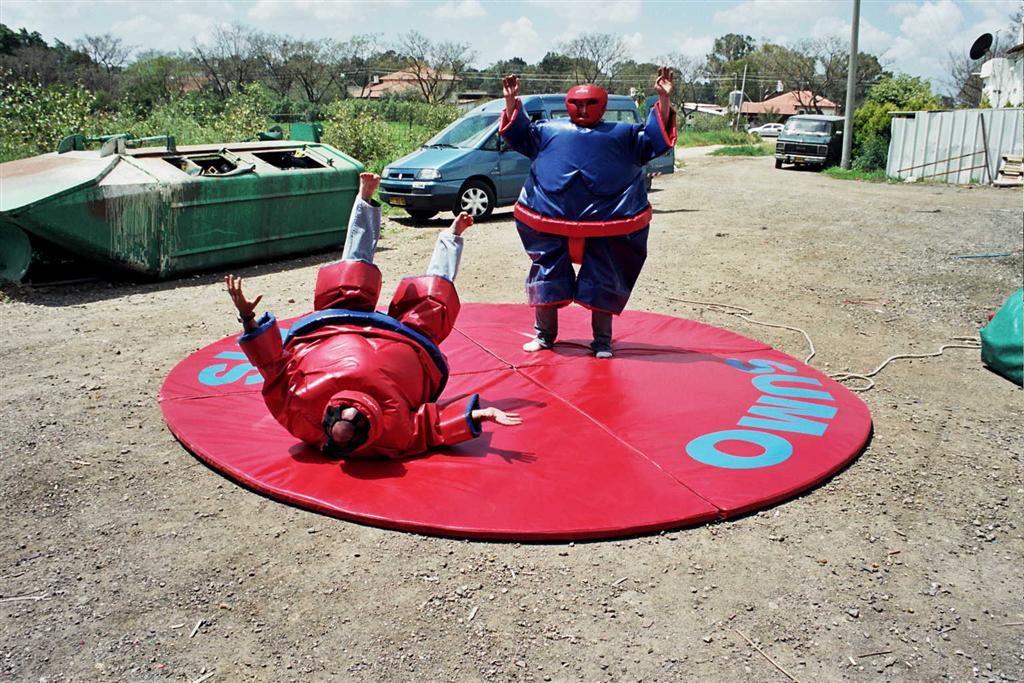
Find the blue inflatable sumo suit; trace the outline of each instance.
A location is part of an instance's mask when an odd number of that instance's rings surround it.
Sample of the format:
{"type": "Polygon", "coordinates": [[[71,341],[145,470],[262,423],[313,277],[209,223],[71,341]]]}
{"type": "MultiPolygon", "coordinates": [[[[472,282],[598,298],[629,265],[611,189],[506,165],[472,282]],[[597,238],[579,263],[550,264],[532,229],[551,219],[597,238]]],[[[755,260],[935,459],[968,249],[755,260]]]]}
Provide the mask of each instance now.
{"type": "MultiPolygon", "coordinates": [[[[570,118],[530,122],[519,100],[512,116],[503,111],[499,132],[511,147],[534,161],[514,210],[518,232],[532,263],[526,282],[529,305],[536,307],[562,307],[574,301],[596,312],[617,315],[623,311],[646,258],[651,208],[648,201],[643,165],[673,148],[676,140],[675,112],[670,109],[667,121],[658,105],[652,107],[644,125],[601,121],[608,97],[602,89],[591,85],[574,87],[566,97],[570,118]],[[573,102],[580,97],[592,97],[586,117],[577,116],[573,102]],[[573,272],[573,262],[580,264],[578,276],[573,272]]],[[[538,309],[538,338],[549,346],[555,340],[542,338],[541,313],[538,309]]],[[[610,352],[610,316],[607,343],[610,352]]]]}

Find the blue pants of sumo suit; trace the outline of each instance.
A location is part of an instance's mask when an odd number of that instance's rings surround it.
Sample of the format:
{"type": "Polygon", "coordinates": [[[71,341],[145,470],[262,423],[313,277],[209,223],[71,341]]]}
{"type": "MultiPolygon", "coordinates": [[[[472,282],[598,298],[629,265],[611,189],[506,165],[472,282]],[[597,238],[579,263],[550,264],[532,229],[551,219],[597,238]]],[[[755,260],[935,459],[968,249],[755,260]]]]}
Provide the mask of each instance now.
{"type": "MultiPolygon", "coordinates": [[[[564,236],[539,232],[516,220],[517,229],[524,247],[532,262],[526,281],[528,304],[537,307],[552,307],[551,312],[556,313],[555,307],[564,306],[574,301],[592,310],[617,315],[623,311],[646,259],[649,226],[629,234],[605,237],[589,237],[585,239],[584,256],[578,274],[574,271],[569,250],[569,239],[564,236]]],[[[557,321],[557,315],[546,316],[538,309],[538,336],[542,341],[553,342],[558,329],[543,329],[544,318],[557,321]]],[[[595,342],[602,346],[604,331],[596,329],[599,321],[595,320],[595,342]]],[[[610,349],[611,318],[607,317],[607,344],[610,349]]]]}

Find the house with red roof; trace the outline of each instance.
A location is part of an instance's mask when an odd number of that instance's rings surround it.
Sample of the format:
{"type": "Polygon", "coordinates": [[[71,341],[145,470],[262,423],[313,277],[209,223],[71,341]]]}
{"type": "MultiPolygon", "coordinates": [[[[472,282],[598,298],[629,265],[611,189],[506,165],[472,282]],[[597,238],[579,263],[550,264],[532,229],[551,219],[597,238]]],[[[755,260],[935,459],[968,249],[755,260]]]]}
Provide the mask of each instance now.
{"type": "Polygon", "coordinates": [[[762,115],[776,117],[781,121],[791,116],[799,114],[813,114],[836,115],[838,111],[838,105],[822,96],[807,90],[798,91],[794,90],[780,94],[761,102],[743,102],[740,113],[748,119],[753,119],[762,115]]]}

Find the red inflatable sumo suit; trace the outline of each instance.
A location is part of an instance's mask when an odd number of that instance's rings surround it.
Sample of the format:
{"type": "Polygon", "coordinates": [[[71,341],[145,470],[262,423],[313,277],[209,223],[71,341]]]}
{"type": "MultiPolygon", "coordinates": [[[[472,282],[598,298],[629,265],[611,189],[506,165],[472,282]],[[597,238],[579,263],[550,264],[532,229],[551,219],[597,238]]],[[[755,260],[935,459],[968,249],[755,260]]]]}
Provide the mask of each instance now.
{"type": "Polygon", "coordinates": [[[400,282],[386,315],[374,311],[381,289],[381,273],[375,265],[361,261],[340,261],[318,271],[313,313],[297,321],[283,338],[274,315],[265,313],[255,329],[239,337],[240,347],[264,378],[263,397],[271,413],[293,436],[314,447],[322,449],[327,441],[323,423],[327,408],[354,407],[369,420],[368,439],[346,455],[353,457],[400,457],[418,454],[432,447],[456,444],[479,435],[481,426],[471,418],[471,412],[479,407],[476,393],[441,408],[435,403],[448,378],[447,362],[437,346],[450,334],[461,305],[454,284],[441,276],[408,277],[400,282]]]}

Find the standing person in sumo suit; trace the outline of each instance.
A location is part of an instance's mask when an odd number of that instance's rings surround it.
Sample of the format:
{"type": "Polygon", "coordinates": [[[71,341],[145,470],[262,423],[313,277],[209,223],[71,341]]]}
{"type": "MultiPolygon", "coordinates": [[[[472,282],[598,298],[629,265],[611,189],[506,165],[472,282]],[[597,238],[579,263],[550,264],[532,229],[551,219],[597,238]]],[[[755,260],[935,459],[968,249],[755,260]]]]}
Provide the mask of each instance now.
{"type": "Polygon", "coordinates": [[[525,351],[534,352],[552,348],[558,333],[558,308],[575,301],[592,311],[593,351],[598,358],[612,358],[612,318],[623,311],[646,258],[651,208],[648,202],[643,165],[673,148],[677,137],[675,115],[670,103],[674,75],[668,67],[661,67],[654,83],[659,100],[643,125],[602,121],[609,93],[594,85],[575,86],[565,95],[569,118],[530,122],[518,98],[520,83],[518,76],[509,74],[503,81],[505,101],[499,132],[511,147],[534,161],[514,210],[517,229],[532,263],[526,282],[528,303],[535,308],[535,339],[523,345],[525,351]],[[581,264],[577,277],[571,264],[581,264]]]}
{"type": "Polygon", "coordinates": [[[263,398],[273,417],[295,437],[332,457],[400,457],[418,454],[435,447],[457,444],[479,435],[484,420],[507,426],[521,424],[518,414],[480,406],[477,393],[440,407],[436,402],[448,377],[447,360],[437,346],[451,333],[461,305],[453,282],[460,262],[464,233],[473,223],[472,217],[462,212],[448,231],[440,234],[426,275],[402,279],[385,315],[375,311],[383,278],[372,260],[380,232],[381,208],[372,196],[381,179],[377,174],[361,173],[359,195],[352,210],[342,260],[319,269],[315,288],[314,312],[295,322],[283,339],[275,317],[267,312],[257,321],[255,309],[263,295],[250,300],[243,293],[241,279],[230,275],[224,279],[245,331],[238,342],[248,358],[264,377],[263,398]]]}

